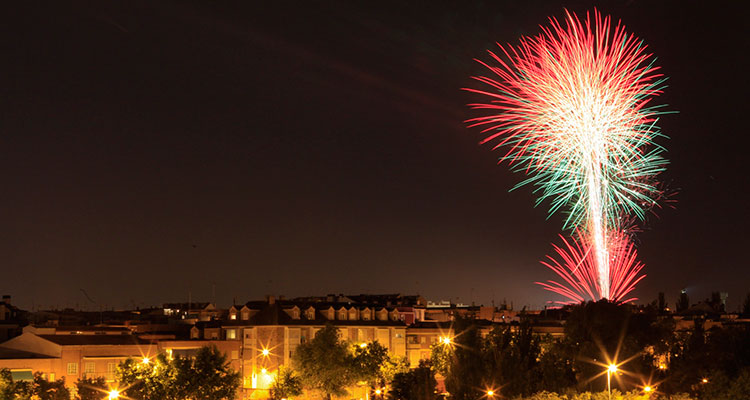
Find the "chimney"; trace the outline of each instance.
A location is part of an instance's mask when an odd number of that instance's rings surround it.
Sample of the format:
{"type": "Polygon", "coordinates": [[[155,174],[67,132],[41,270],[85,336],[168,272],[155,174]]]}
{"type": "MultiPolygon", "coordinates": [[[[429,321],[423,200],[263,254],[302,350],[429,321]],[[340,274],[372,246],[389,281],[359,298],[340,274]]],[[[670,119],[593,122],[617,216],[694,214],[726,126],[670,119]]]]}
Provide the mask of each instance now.
{"type": "Polygon", "coordinates": [[[2,301],[7,305],[11,305],[11,295],[3,295],[2,297],[2,301]]]}
{"type": "Polygon", "coordinates": [[[275,297],[272,295],[267,295],[266,298],[269,305],[271,305],[275,304],[275,297]]]}

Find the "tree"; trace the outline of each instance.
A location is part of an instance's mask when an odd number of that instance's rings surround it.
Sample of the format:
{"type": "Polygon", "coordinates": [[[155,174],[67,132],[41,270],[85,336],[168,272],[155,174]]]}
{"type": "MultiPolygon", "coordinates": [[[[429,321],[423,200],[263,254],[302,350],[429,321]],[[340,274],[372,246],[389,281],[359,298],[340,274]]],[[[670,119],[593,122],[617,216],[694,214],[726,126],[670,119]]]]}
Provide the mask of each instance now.
{"type": "Polygon", "coordinates": [[[435,376],[435,372],[432,368],[429,360],[421,360],[417,368],[406,372],[401,372],[396,374],[391,382],[389,394],[389,399],[394,400],[433,400],[437,398],[435,391],[437,383],[435,376]]]}
{"type": "Polygon", "coordinates": [[[353,352],[354,372],[358,381],[364,381],[373,385],[385,385],[385,372],[386,364],[390,359],[387,348],[381,345],[378,341],[363,345],[352,345],[353,352]]]}
{"type": "Polygon", "coordinates": [[[99,377],[93,378],[85,377],[76,381],[76,389],[77,393],[76,398],[78,400],[102,400],[108,388],[105,377],[99,377]]]}
{"type": "Polygon", "coordinates": [[[177,373],[175,382],[179,387],[188,388],[185,398],[195,398],[207,400],[233,399],[240,383],[240,374],[232,370],[225,355],[214,346],[200,348],[194,359],[176,358],[182,362],[177,363],[177,373]],[[192,363],[183,361],[192,361],[192,363]]]}
{"type": "MultiPolygon", "coordinates": [[[[69,389],[65,386],[65,382],[64,378],[53,381],[48,381],[40,371],[33,374],[33,380],[30,386],[26,386],[26,394],[30,390],[32,399],[37,400],[70,400],[71,395],[69,389]]],[[[24,390],[22,389],[19,397],[25,399],[24,390]]]]}
{"type": "Polygon", "coordinates": [[[347,345],[339,341],[339,329],[327,324],[323,329],[317,332],[311,341],[298,346],[293,356],[294,369],[298,372],[304,387],[309,389],[321,391],[329,400],[333,395],[337,396],[346,394],[346,388],[356,382],[357,376],[354,358],[347,345]]]}
{"type": "Polygon", "coordinates": [[[392,382],[396,375],[400,373],[405,373],[410,371],[410,365],[408,359],[405,357],[389,357],[385,362],[381,368],[382,382],[377,383],[387,383],[392,382]]]}
{"type": "Polygon", "coordinates": [[[10,370],[6,368],[2,368],[0,371],[0,399],[4,400],[7,399],[12,399],[23,398],[21,395],[28,392],[28,396],[30,396],[30,388],[26,388],[26,382],[14,382],[10,370]]]}
{"type": "Polygon", "coordinates": [[[240,384],[240,374],[231,370],[225,356],[214,346],[200,348],[194,358],[177,356],[170,360],[163,354],[148,362],[143,362],[131,359],[126,360],[118,366],[117,373],[120,384],[128,388],[125,393],[128,397],[136,399],[155,399],[178,400],[196,398],[210,400],[233,399],[240,384]]]}
{"type": "Polygon", "coordinates": [[[270,398],[273,400],[278,400],[295,396],[298,396],[302,394],[302,383],[299,377],[295,375],[294,371],[290,368],[280,367],[277,373],[277,377],[273,382],[270,388],[270,398]]]}
{"type": "Polygon", "coordinates": [[[460,400],[474,400],[480,396],[483,389],[491,383],[486,380],[486,369],[481,356],[482,347],[482,339],[474,320],[458,318],[454,322],[454,329],[455,335],[450,344],[443,344],[445,348],[444,352],[448,352],[449,365],[439,367],[447,372],[445,381],[446,389],[451,395],[451,399],[460,400]]]}
{"type": "MultiPolygon", "coordinates": [[[[602,373],[604,364],[619,363],[629,360],[624,368],[633,374],[648,376],[654,369],[654,353],[643,351],[648,348],[654,348],[665,340],[662,336],[665,332],[657,322],[657,309],[650,307],[634,312],[633,306],[601,300],[596,302],[588,302],[572,307],[565,325],[565,338],[563,342],[563,354],[567,359],[574,360],[573,366],[579,386],[584,386],[589,389],[606,389],[606,375],[602,373]],[[598,375],[598,379],[591,380],[598,375]]],[[[619,379],[612,379],[612,387],[618,386],[619,379]]]]}

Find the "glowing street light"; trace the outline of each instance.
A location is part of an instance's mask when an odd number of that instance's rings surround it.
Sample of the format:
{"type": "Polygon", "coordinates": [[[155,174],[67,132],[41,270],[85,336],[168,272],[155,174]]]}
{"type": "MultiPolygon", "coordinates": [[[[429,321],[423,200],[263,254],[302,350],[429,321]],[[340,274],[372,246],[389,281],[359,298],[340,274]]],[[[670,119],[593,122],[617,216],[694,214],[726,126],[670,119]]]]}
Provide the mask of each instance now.
{"type": "Polygon", "coordinates": [[[493,390],[488,390],[486,393],[488,397],[494,397],[495,394],[493,390]]]}
{"type": "Polygon", "coordinates": [[[644,390],[645,393],[649,393],[653,391],[653,388],[650,386],[645,386],[643,390],[644,390]]]}
{"type": "Polygon", "coordinates": [[[359,347],[364,349],[365,348],[369,345],[366,343],[361,343],[359,346],[359,347]]]}
{"type": "Polygon", "coordinates": [[[148,365],[150,363],[150,359],[147,357],[143,357],[142,362],[143,364],[148,365]]]}
{"type": "Polygon", "coordinates": [[[270,350],[265,348],[263,349],[262,350],[262,354],[264,357],[268,357],[270,354],[270,350]]]}
{"type": "Polygon", "coordinates": [[[114,389],[108,393],[108,399],[110,400],[114,400],[119,399],[120,395],[120,393],[118,390],[114,389]]]}
{"type": "Polygon", "coordinates": [[[706,378],[704,378],[700,381],[704,384],[708,383],[708,379],[706,378]]]}
{"type": "Polygon", "coordinates": [[[450,337],[446,336],[441,339],[441,340],[444,345],[450,345],[452,342],[450,337]]]}
{"type": "Polygon", "coordinates": [[[376,389],[375,392],[376,395],[378,395],[382,394],[382,390],[380,389],[376,389]]]}
{"type": "Polygon", "coordinates": [[[611,400],[611,374],[616,373],[618,370],[617,365],[613,364],[610,364],[607,368],[607,377],[608,395],[608,399],[611,400]]]}

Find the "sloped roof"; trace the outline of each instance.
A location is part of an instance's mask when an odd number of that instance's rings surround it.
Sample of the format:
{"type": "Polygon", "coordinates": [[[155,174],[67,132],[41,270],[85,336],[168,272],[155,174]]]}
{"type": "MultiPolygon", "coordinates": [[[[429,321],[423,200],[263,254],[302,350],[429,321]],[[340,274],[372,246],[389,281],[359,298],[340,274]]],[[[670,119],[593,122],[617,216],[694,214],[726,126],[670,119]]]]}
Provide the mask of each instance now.
{"type": "Polygon", "coordinates": [[[151,341],[144,340],[132,335],[37,335],[41,338],[59,345],[67,346],[72,345],[146,345],[151,344],[151,341]]]}
{"type": "Polygon", "coordinates": [[[52,358],[56,358],[47,355],[7,348],[0,347],[0,359],[31,359],[52,358]]]}

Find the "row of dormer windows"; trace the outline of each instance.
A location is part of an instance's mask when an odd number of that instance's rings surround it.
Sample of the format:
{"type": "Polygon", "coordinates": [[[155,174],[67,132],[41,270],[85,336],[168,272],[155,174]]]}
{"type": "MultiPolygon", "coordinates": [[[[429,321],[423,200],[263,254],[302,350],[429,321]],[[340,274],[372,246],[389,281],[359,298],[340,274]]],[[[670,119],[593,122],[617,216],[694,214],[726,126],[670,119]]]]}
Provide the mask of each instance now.
{"type": "MultiPolygon", "coordinates": [[[[347,320],[354,321],[358,320],[367,321],[374,320],[385,321],[389,320],[396,321],[401,320],[398,311],[394,310],[389,312],[384,307],[376,311],[370,308],[360,309],[353,307],[347,309],[343,307],[336,311],[332,307],[328,309],[318,311],[323,318],[330,320],[347,320]]],[[[257,311],[248,309],[244,307],[239,312],[239,320],[249,320],[257,311]]],[[[292,308],[284,310],[292,319],[297,320],[301,319],[301,310],[296,306],[292,308]]],[[[307,320],[315,320],[316,316],[316,311],[313,307],[309,307],[302,313],[307,320]]],[[[230,309],[229,320],[237,320],[238,315],[237,310],[230,309]]]]}

